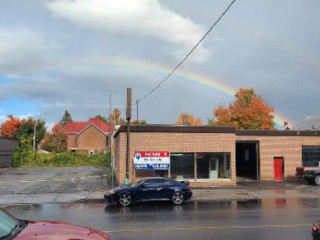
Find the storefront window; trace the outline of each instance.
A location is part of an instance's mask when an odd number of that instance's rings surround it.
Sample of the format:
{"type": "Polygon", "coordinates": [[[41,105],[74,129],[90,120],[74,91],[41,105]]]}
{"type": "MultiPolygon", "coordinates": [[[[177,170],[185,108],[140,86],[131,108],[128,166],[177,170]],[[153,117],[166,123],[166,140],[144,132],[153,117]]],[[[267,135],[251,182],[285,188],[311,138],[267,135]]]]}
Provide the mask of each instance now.
{"type": "Polygon", "coordinates": [[[157,177],[168,177],[168,171],[166,170],[157,170],[155,171],[154,172],[154,176],[157,177]]]}
{"type": "Polygon", "coordinates": [[[320,166],[320,146],[303,146],[302,149],[302,163],[304,167],[307,167],[320,166]]]}
{"type": "Polygon", "coordinates": [[[171,167],[170,169],[171,173],[171,177],[175,179],[194,179],[194,154],[192,153],[171,153],[170,161],[171,163],[171,167]]]}
{"type": "Polygon", "coordinates": [[[230,179],[230,153],[197,153],[197,179],[230,179]]]}
{"type": "MultiPolygon", "coordinates": [[[[185,179],[193,180],[197,179],[201,180],[230,179],[230,153],[170,153],[170,177],[176,179],[180,180],[185,179]],[[196,176],[194,175],[196,170],[196,176]]],[[[154,177],[169,177],[169,171],[165,170],[136,170],[135,173],[137,178],[154,177]]]]}

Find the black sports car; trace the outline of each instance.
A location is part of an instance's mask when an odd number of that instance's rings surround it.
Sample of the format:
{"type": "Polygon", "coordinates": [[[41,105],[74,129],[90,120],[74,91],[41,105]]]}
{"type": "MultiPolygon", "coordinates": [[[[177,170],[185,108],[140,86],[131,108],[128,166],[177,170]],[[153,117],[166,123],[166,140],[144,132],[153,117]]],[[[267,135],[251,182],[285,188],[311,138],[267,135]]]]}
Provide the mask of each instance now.
{"type": "Polygon", "coordinates": [[[312,228],[312,232],[313,240],[320,240],[320,219],[319,219],[314,222],[313,223],[312,228]]]}
{"type": "Polygon", "coordinates": [[[109,191],[105,193],[104,197],[107,202],[117,202],[123,206],[128,206],[134,202],[149,201],[171,201],[177,205],[182,204],[186,200],[190,199],[192,195],[191,189],[188,183],[179,182],[175,180],[166,178],[162,178],[148,178],[141,180],[134,184],[129,187],[120,188],[116,188],[109,191]]]}

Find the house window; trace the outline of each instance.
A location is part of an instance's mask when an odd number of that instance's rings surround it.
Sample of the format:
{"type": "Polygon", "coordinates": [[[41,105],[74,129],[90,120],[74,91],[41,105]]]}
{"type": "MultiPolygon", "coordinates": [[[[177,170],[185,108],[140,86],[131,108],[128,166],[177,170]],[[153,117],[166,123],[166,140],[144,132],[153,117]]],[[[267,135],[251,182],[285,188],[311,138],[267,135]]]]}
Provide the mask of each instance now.
{"type": "Polygon", "coordinates": [[[320,146],[302,146],[302,164],[304,167],[319,166],[320,166],[320,146]]]}
{"type": "Polygon", "coordinates": [[[171,163],[170,169],[171,177],[177,179],[194,179],[194,153],[171,153],[170,160],[170,165],[171,163]]]}

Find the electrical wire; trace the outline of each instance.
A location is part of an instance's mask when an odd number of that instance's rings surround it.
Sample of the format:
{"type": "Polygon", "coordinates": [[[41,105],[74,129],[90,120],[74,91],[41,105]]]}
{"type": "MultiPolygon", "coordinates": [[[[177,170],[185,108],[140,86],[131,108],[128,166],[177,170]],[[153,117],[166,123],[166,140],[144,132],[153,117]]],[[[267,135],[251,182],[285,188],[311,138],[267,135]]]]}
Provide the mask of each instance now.
{"type": "Polygon", "coordinates": [[[142,97],[136,101],[136,105],[141,101],[145,99],[158,89],[161,85],[171,77],[174,73],[188,58],[200,44],[207,36],[212,30],[219,22],[222,18],[228,11],[231,7],[237,0],[233,0],[228,6],[226,9],[220,16],[212,25],[209,29],[196,44],[188,53],[173,69],[170,73],[153,88],[147,93],[142,97]]]}

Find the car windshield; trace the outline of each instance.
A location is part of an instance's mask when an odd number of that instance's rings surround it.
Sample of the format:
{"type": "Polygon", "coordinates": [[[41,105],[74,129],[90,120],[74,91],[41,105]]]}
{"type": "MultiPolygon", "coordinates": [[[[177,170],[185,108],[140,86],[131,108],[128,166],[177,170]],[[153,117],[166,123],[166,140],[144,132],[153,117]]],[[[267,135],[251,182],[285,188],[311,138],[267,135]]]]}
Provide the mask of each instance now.
{"type": "Polygon", "coordinates": [[[4,211],[0,209],[0,239],[1,239],[8,235],[19,225],[20,221],[9,214],[8,214],[4,211]]]}
{"type": "Polygon", "coordinates": [[[143,181],[144,183],[144,180],[140,180],[135,183],[130,186],[134,187],[140,185],[143,181]]]}

